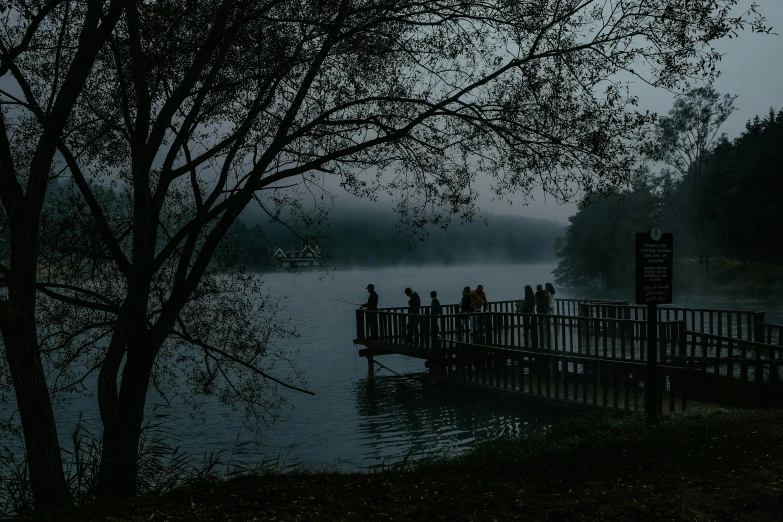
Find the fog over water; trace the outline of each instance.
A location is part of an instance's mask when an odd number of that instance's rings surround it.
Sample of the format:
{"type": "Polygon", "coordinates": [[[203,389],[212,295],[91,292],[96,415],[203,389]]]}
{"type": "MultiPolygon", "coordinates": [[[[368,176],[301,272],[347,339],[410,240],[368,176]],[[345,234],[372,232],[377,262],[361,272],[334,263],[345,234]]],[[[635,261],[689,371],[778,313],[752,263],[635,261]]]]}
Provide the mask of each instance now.
{"type": "MultiPolygon", "coordinates": [[[[461,451],[483,438],[517,433],[549,424],[563,413],[548,407],[508,401],[491,395],[471,396],[463,392],[445,390],[423,383],[426,372],[423,361],[397,356],[378,357],[380,362],[398,374],[376,367],[373,380],[369,379],[366,359],[357,356],[358,347],[351,344],[355,334],[355,307],[329,299],[365,303],[367,283],[375,284],[381,307],[406,306],[405,286],[410,286],[421,295],[423,304],[429,304],[429,290],[437,290],[442,304],[457,303],[462,287],[483,284],[490,302],[521,298],[524,285],[551,282],[554,264],[533,265],[486,265],[446,267],[406,267],[337,271],[327,275],[317,272],[294,274],[275,272],[263,275],[270,292],[279,296],[301,337],[282,341],[278,346],[299,351],[293,364],[304,372],[308,387],[316,396],[284,391],[288,401],[276,425],[263,432],[258,450],[248,445],[237,449],[233,459],[249,464],[262,459],[263,455],[287,457],[288,463],[302,462],[314,465],[339,465],[344,471],[381,463],[389,457],[443,450],[461,451]]],[[[231,451],[237,441],[253,440],[253,435],[242,427],[240,412],[232,412],[215,401],[204,401],[203,418],[193,415],[176,397],[168,408],[158,410],[173,414],[164,427],[179,435],[168,442],[191,454],[195,464],[206,452],[224,450],[231,451]]],[[[81,397],[58,406],[56,413],[62,444],[68,448],[69,435],[81,413],[96,434],[101,433],[95,398],[81,397]]],[[[768,321],[783,322],[782,309],[750,302],[739,302],[715,297],[675,296],[676,304],[720,308],[767,309],[768,321]]],[[[558,298],[578,297],[586,294],[558,288],[558,298]]],[[[148,407],[150,411],[156,401],[154,392],[150,392],[148,407]]]]}

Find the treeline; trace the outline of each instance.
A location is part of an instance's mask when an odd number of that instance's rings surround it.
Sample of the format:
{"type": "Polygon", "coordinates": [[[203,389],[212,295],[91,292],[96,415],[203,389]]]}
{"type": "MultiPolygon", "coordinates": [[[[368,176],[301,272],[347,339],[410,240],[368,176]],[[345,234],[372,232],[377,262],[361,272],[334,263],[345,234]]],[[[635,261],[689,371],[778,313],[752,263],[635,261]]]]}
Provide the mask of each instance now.
{"type": "MultiPolygon", "coordinates": [[[[486,220],[461,224],[454,222],[446,230],[432,227],[423,241],[411,236],[410,231],[399,226],[399,216],[390,210],[365,206],[333,209],[324,223],[309,229],[297,228],[297,233],[314,242],[329,259],[331,266],[375,266],[405,264],[467,264],[481,262],[507,262],[532,263],[554,261],[556,257],[553,246],[556,238],[564,233],[565,225],[547,220],[514,216],[486,214],[486,220]]],[[[264,269],[274,265],[273,253],[275,248],[302,244],[302,239],[280,223],[272,223],[251,211],[245,213],[230,229],[214,262],[246,266],[252,269],[264,269]]],[[[75,199],[75,187],[68,183],[56,183],[47,194],[43,222],[50,235],[56,228],[57,236],[68,235],[69,241],[59,237],[58,248],[62,249],[65,242],[86,252],[101,248],[91,245],[97,241],[97,233],[88,220],[80,219],[80,206],[75,199]],[[63,209],[67,210],[68,216],[63,215],[63,209]]],[[[100,187],[92,187],[106,207],[120,207],[120,195],[100,187]]],[[[4,217],[0,212],[0,260],[7,258],[8,235],[4,217]]],[[[187,216],[168,216],[168,220],[184,220],[187,216]]]]}
{"type": "MultiPolygon", "coordinates": [[[[307,236],[320,235],[319,246],[331,259],[331,264],[339,267],[437,263],[454,265],[481,262],[509,262],[532,263],[556,260],[553,246],[555,238],[563,234],[565,226],[551,221],[516,216],[486,215],[487,222],[453,223],[445,230],[434,227],[423,241],[411,236],[408,230],[398,227],[399,219],[393,211],[376,208],[337,208],[330,212],[328,221],[315,230],[308,231],[307,236]]],[[[229,234],[239,247],[240,261],[249,266],[263,268],[273,265],[272,252],[276,248],[302,243],[298,237],[283,226],[245,217],[243,221],[238,221],[229,234]]]]}
{"type": "Polygon", "coordinates": [[[586,285],[600,283],[607,288],[631,285],[634,279],[634,232],[649,230],[653,224],[674,234],[675,252],[681,267],[690,262],[695,281],[686,281],[692,285],[713,282],[720,267],[732,263],[783,263],[783,241],[779,232],[783,218],[783,110],[776,113],[771,109],[766,117],[757,116],[747,123],[745,131],[733,141],[723,136],[702,154],[695,154],[682,173],[668,167],[655,174],[648,168],[641,168],[626,190],[613,198],[590,197],[580,205],[576,214],[572,216],[565,237],[558,239],[559,264],[555,272],[557,282],[564,285],[586,285]]]}

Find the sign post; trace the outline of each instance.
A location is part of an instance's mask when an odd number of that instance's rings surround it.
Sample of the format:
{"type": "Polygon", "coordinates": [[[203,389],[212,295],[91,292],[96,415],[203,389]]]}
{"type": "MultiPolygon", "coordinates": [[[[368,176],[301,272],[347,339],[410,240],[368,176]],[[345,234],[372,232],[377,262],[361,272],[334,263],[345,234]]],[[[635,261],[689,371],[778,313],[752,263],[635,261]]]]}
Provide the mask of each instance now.
{"type": "Polygon", "coordinates": [[[657,227],[648,232],[636,233],[636,304],[647,304],[647,361],[645,381],[645,411],[650,421],[657,422],[660,403],[659,398],[658,381],[657,304],[671,304],[672,298],[673,237],[671,233],[663,234],[657,227]]]}

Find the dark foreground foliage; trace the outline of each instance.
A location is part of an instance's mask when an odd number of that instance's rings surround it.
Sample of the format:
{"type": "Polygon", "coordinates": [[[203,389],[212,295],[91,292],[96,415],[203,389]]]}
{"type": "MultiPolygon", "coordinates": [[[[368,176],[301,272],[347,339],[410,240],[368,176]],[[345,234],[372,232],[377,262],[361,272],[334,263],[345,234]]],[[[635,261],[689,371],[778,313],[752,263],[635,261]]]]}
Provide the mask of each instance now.
{"type": "Polygon", "coordinates": [[[205,520],[476,520],[778,520],[783,509],[783,410],[716,410],[677,416],[651,428],[639,417],[613,418],[585,417],[567,420],[548,431],[532,433],[519,438],[490,441],[461,456],[450,458],[432,457],[413,463],[398,463],[379,472],[356,474],[317,472],[248,476],[225,482],[203,482],[160,497],[150,497],[128,503],[52,515],[44,520],[205,520]]]}

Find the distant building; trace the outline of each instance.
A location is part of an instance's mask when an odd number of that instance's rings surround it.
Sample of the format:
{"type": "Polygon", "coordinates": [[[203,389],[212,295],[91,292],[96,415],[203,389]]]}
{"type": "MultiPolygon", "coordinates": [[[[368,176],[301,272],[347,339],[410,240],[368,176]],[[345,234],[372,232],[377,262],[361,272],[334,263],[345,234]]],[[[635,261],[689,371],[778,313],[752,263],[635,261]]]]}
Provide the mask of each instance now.
{"type": "Polygon", "coordinates": [[[312,247],[308,245],[302,245],[298,246],[291,246],[286,249],[277,246],[274,251],[274,263],[275,267],[286,268],[311,267],[316,267],[320,266],[321,255],[318,247],[312,247]]]}

